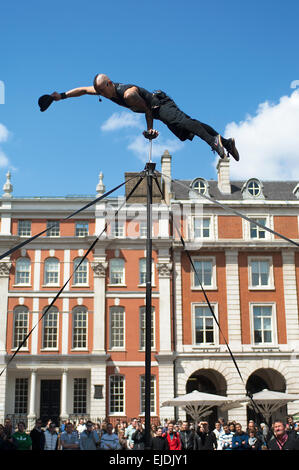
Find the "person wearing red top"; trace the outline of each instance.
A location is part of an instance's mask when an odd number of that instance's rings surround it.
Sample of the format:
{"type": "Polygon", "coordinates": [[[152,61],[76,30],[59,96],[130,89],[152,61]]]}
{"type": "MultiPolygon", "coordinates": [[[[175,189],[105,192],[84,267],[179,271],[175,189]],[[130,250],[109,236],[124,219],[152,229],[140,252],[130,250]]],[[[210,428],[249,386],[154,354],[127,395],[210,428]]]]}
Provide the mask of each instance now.
{"type": "Polygon", "coordinates": [[[168,431],[162,435],[167,439],[167,441],[169,446],[169,450],[182,450],[180,437],[178,432],[174,432],[174,423],[170,422],[168,425],[168,431]]]}

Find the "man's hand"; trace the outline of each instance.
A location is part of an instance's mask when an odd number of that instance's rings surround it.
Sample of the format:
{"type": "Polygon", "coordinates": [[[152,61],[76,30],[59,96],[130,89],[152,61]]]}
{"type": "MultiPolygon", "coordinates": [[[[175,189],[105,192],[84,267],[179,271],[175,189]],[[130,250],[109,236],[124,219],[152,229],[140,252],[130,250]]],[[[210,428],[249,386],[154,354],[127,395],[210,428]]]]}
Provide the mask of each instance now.
{"type": "Polygon", "coordinates": [[[159,133],[158,131],[153,129],[149,129],[149,130],[143,132],[144,137],[150,140],[154,139],[158,137],[159,133]]]}
{"type": "Polygon", "coordinates": [[[58,101],[61,100],[61,94],[57,92],[54,92],[50,95],[53,97],[54,101],[58,101]]]}

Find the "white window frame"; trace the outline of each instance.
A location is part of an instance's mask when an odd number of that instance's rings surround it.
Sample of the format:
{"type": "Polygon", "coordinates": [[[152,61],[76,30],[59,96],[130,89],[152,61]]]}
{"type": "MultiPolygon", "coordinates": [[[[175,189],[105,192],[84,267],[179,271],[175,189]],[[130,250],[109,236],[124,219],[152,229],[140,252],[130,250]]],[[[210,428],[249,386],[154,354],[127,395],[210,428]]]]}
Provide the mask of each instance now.
{"type": "MultiPolygon", "coordinates": [[[[253,237],[251,237],[251,222],[247,221],[243,219],[243,227],[245,231],[245,239],[254,242],[261,243],[273,239],[273,234],[264,229],[265,233],[265,238],[253,237]]],[[[246,216],[250,219],[265,219],[265,226],[269,227],[269,228],[273,229],[272,225],[272,219],[273,218],[268,215],[264,214],[257,214],[255,215],[251,214],[246,216]]],[[[256,226],[258,232],[263,229],[258,226],[256,226]]]]}
{"type": "MultiPolygon", "coordinates": [[[[142,402],[142,398],[143,394],[145,397],[145,376],[146,375],[142,374],[139,379],[139,387],[140,407],[140,411],[139,416],[145,416],[145,409],[143,412],[142,407],[143,403],[142,402]],[[144,382],[144,395],[142,392],[142,379],[144,382]]],[[[151,382],[153,378],[154,386],[152,387],[151,385],[151,392],[153,389],[153,393],[154,411],[150,410],[150,415],[152,416],[156,416],[157,414],[157,405],[156,400],[157,402],[156,383],[156,376],[155,374],[151,374],[151,382]]],[[[144,408],[145,406],[145,399],[144,401],[144,408]]]]}
{"type": "MultiPolygon", "coordinates": [[[[217,290],[217,276],[216,261],[216,257],[212,256],[201,256],[199,257],[192,257],[192,261],[193,261],[195,268],[195,262],[200,261],[211,261],[212,263],[212,274],[211,285],[205,285],[202,281],[202,286],[203,286],[205,290],[217,290]]],[[[196,275],[192,266],[191,264],[190,266],[191,282],[191,289],[194,290],[201,290],[201,289],[200,285],[196,286],[195,283],[196,279],[196,275]]]]}
{"type": "Polygon", "coordinates": [[[88,260],[86,257],[85,259],[81,265],[79,269],[82,268],[83,265],[86,265],[86,281],[87,282],[83,283],[76,282],[76,277],[78,274],[78,270],[75,271],[76,265],[75,264],[77,261],[78,259],[78,263],[81,261],[82,257],[76,257],[73,261],[73,272],[74,274],[72,278],[72,286],[76,287],[85,286],[89,286],[89,265],[88,260]]]}
{"type": "MultiPolygon", "coordinates": [[[[141,261],[145,261],[145,266],[146,264],[146,258],[139,258],[139,264],[138,262],[139,272],[139,282],[138,287],[142,287],[146,286],[146,281],[142,283],[140,282],[141,278],[141,261]]],[[[152,286],[155,286],[155,264],[153,258],[152,261],[152,286]]],[[[145,272],[146,274],[146,271],[145,272]]]]}
{"type": "Polygon", "coordinates": [[[60,220],[54,219],[56,220],[47,220],[47,228],[46,236],[49,237],[57,238],[61,236],[61,227],[60,220]],[[52,225],[58,224],[59,229],[59,233],[57,234],[51,234],[51,231],[56,231],[56,227],[48,228],[49,227],[54,226],[52,225]]]}
{"type": "MultiPolygon", "coordinates": [[[[50,351],[54,351],[58,350],[59,340],[59,330],[60,332],[59,323],[59,312],[57,307],[53,306],[48,311],[42,321],[42,345],[41,350],[50,351]],[[49,314],[53,314],[51,313],[56,313],[57,321],[57,329],[56,342],[56,346],[49,347],[44,345],[44,338],[45,326],[45,322],[49,314]]],[[[43,310],[45,311],[45,310],[47,307],[43,310]]]]}
{"type": "Polygon", "coordinates": [[[116,218],[110,222],[110,237],[115,238],[125,238],[126,234],[125,233],[125,222],[124,220],[120,220],[116,218]],[[116,235],[115,233],[116,231],[116,227],[119,234],[116,235]]]}
{"type": "Polygon", "coordinates": [[[59,286],[60,284],[60,263],[58,258],[53,257],[49,257],[45,259],[44,264],[44,286],[59,286]],[[53,272],[57,272],[58,276],[58,281],[54,283],[55,282],[47,282],[47,270],[46,272],[47,262],[48,264],[50,260],[56,260],[57,262],[57,264],[56,264],[58,267],[57,271],[50,271],[53,272]]]}
{"type": "Polygon", "coordinates": [[[111,258],[109,261],[109,286],[125,286],[125,260],[122,258],[111,258]],[[112,266],[114,260],[121,260],[123,263],[122,283],[115,283],[111,282],[112,266]]]}
{"type": "Polygon", "coordinates": [[[276,307],[276,303],[274,302],[251,302],[250,305],[250,315],[251,337],[251,343],[252,347],[258,348],[263,347],[274,347],[278,345],[277,342],[277,330],[276,307]],[[272,342],[267,342],[255,343],[254,338],[254,307],[271,307],[272,309],[272,342]]]}
{"type": "MultiPolygon", "coordinates": [[[[31,236],[32,226],[32,221],[28,219],[21,219],[19,220],[18,221],[18,236],[23,237],[29,237],[31,236]],[[29,233],[23,234],[22,235],[21,224],[22,222],[29,223],[30,227],[30,229],[29,233]]],[[[24,231],[24,228],[23,229],[24,231]]]]}
{"type": "Polygon", "coordinates": [[[84,351],[88,350],[88,309],[84,306],[80,306],[76,305],[72,310],[72,322],[71,326],[72,330],[72,338],[71,349],[72,351],[76,351],[80,350],[84,351]],[[74,330],[75,332],[74,325],[75,327],[74,320],[74,315],[78,312],[82,313],[84,311],[86,315],[86,346],[74,346],[74,330]]]}
{"type": "MultiPolygon", "coordinates": [[[[201,303],[196,302],[198,303],[192,303],[191,305],[192,323],[192,339],[193,347],[196,348],[205,348],[209,347],[214,348],[218,346],[219,346],[219,329],[214,318],[213,316],[213,322],[214,342],[212,343],[196,343],[196,323],[195,319],[196,315],[196,307],[204,307],[209,310],[208,304],[207,303],[199,302],[201,303]]],[[[215,303],[211,303],[211,308],[212,306],[217,321],[219,321],[218,310],[218,303],[214,302],[215,303]]],[[[211,316],[212,318],[212,313],[211,316]]]]}
{"type": "Polygon", "coordinates": [[[248,259],[248,285],[250,290],[275,290],[274,279],[273,262],[273,258],[271,257],[255,256],[249,256],[248,259]],[[256,286],[252,284],[252,262],[257,262],[259,261],[267,261],[269,264],[269,280],[268,285],[258,285],[256,286]]]}
{"type": "Polygon", "coordinates": [[[108,379],[109,389],[108,394],[109,392],[109,416],[125,416],[126,414],[126,382],[125,375],[123,374],[111,374],[108,379]],[[122,377],[123,389],[123,411],[119,412],[111,411],[111,378],[114,377],[122,377]]]}
{"type": "MultiPolygon", "coordinates": [[[[84,237],[89,235],[89,222],[87,221],[75,221],[75,236],[81,238],[79,237],[84,237]],[[87,225],[87,232],[83,234],[77,234],[77,225],[79,225],[79,224],[83,225],[87,225]]],[[[80,233],[80,228],[78,230],[80,233]]]]}
{"type": "Polygon", "coordinates": [[[73,382],[73,413],[76,415],[83,415],[87,413],[88,411],[89,406],[88,399],[89,395],[88,384],[88,379],[85,377],[74,377],[73,382]],[[80,411],[82,412],[75,411],[75,380],[84,380],[86,385],[86,390],[85,388],[86,394],[85,400],[86,406],[86,411],[80,411]]]}
{"type": "MultiPolygon", "coordinates": [[[[215,238],[214,223],[214,217],[210,215],[205,215],[201,216],[193,215],[191,219],[191,225],[190,236],[189,238],[196,241],[197,240],[210,240],[215,238]],[[205,219],[209,219],[209,237],[203,236],[195,236],[195,221],[196,219],[200,219],[204,220],[205,219]]],[[[204,229],[202,226],[201,228],[202,235],[203,235],[203,231],[204,229]]]]}
{"type": "Polygon", "coordinates": [[[15,281],[15,286],[31,286],[31,260],[27,257],[21,257],[16,260],[16,264],[15,281]],[[28,282],[24,283],[25,282],[17,282],[17,278],[18,266],[22,260],[28,260],[29,266],[29,278],[28,282]]]}
{"type": "Polygon", "coordinates": [[[26,377],[16,377],[15,379],[14,396],[14,413],[20,415],[24,414],[26,415],[28,414],[29,396],[29,379],[26,377]],[[17,381],[23,381],[23,383],[27,385],[19,388],[20,389],[18,395],[17,392],[17,381]],[[24,396],[27,396],[26,404],[25,405],[25,400],[23,401],[24,396]],[[24,406],[24,410],[23,408],[20,412],[21,406],[22,403],[24,406]],[[26,392],[24,395],[24,390],[26,390],[26,392]]]}
{"type": "Polygon", "coordinates": [[[109,311],[109,350],[114,351],[125,351],[126,347],[126,312],[124,307],[122,306],[117,306],[113,305],[115,306],[110,306],[109,311]],[[112,314],[114,310],[115,312],[118,308],[118,312],[122,311],[123,321],[123,345],[121,346],[113,346],[112,343],[112,314]]]}
{"type": "MultiPolygon", "coordinates": [[[[18,313],[26,313],[27,319],[27,329],[25,333],[24,331],[24,336],[28,335],[30,324],[30,319],[29,314],[30,312],[28,307],[21,305],[17,305],[13,310],[13,329],[12,346],[12,350],[17,350],[19,346],[22,341],[20,341],[16,346],[15,343],[15,330],[16,332],[15,325],[15,314],[18,313]],[[15,311],[18,310],[18,312],[15,311]]],[[[26,343],[25,345],[21,347],[20,351],[29,351],[29,338],[27,338],[26,343]]]]}
{"type": "MultiPolygon", "coordinates": [[[[139,306],[139,350],[144,352],[145,348],[146,339],[145,332],[145,325],[143,329],[142,327],[142,318],[144,315],[144,325],[146,321],[146,308],[145,306],[141,306],[140,308],[139,306]],[[142,336],[142,332],[144,329],[144,346],[142,346],[142,340],[141,342],[142,336]]],[[[156,316],[155,307],[152,306],[152,334],[151,338],[152,340],[151,349],[154,350],[156,349],[156,316]]]]}

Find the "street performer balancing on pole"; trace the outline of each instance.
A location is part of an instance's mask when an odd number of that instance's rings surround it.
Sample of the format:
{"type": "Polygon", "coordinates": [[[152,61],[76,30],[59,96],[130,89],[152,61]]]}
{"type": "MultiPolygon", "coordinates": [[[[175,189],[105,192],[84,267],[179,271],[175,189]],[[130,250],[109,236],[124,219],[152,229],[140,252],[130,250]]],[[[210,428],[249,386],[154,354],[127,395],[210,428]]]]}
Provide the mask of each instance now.
{"type": "Polygon", "coordinates": [[[128,84],[123,84],[111,81],[107,75],[99,74],[94,78],[93,86],[81,87],[70,90],[62,93],[54,92],[50,95],[43,95],[38,101],[41,111],[45,111],[53,101],[85,95],[101,95],[119,105],[130,109],[134,112],[145,114],[147,126],[147,131],[142,132],[145,138],[152,139],[156,138],[159,134],[157,130],[153,129],[153,120],[156,119],[165,123],[172,133],[176,135],[181,141],[192,140],[195,135],[208,143],[213,151],[216,151],[221,158],[226,157],[225,148],[228,155],[232,155],[235,160],[239,161],[239,155],[233,138],[227,139],[223,137],[210,126],[192,118],[180,110],[173,100],[161,90],[156,91],[152,93],[139,86],[128,84]]]}

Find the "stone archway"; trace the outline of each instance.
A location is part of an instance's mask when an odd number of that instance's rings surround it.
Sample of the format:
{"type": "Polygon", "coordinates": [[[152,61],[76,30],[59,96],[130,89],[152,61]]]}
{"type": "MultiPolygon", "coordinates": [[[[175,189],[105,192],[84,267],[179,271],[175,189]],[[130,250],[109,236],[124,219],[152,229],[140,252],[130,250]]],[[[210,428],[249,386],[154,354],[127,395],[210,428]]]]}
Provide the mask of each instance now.
{"type": "MultiPolygon", "coordinates": [[[[213,394],[218,395],[226,396],[227,388],[227,384],[225,379],[222,374],[217,371],[213,369],[198,369],[190,375],[186,383],[186,393],[190,393],[194,390],[197,390],[201,392],[213,394]]],[[[214,429],[214,425],[218,418],[218,410],[216,406],[212,408],[212,413],[205,418],[209,423],[211,431],[214,429]]],[[[187,419],[191,419],[190,418],[187,414],[187,419]]]]}
{"type": "MultiPolygon", "coordinates": [[[[286,392],[286,381],[282,374],[276,370],[271,368],[260,368],[253,372],[248,378],[246,385],[246,391],[253,394],[261,391],[265,389],[281,392],[286,392]]],[[[247,423],[249,420],[253,420],[259,424],[265,420],[261,413],[257,414],[252,408],[247,406],[247,423]]],[[[285,418],[287,414],[287,406],[285,405],[280,408],[275,414],[274,418],[285,418]]]]}

